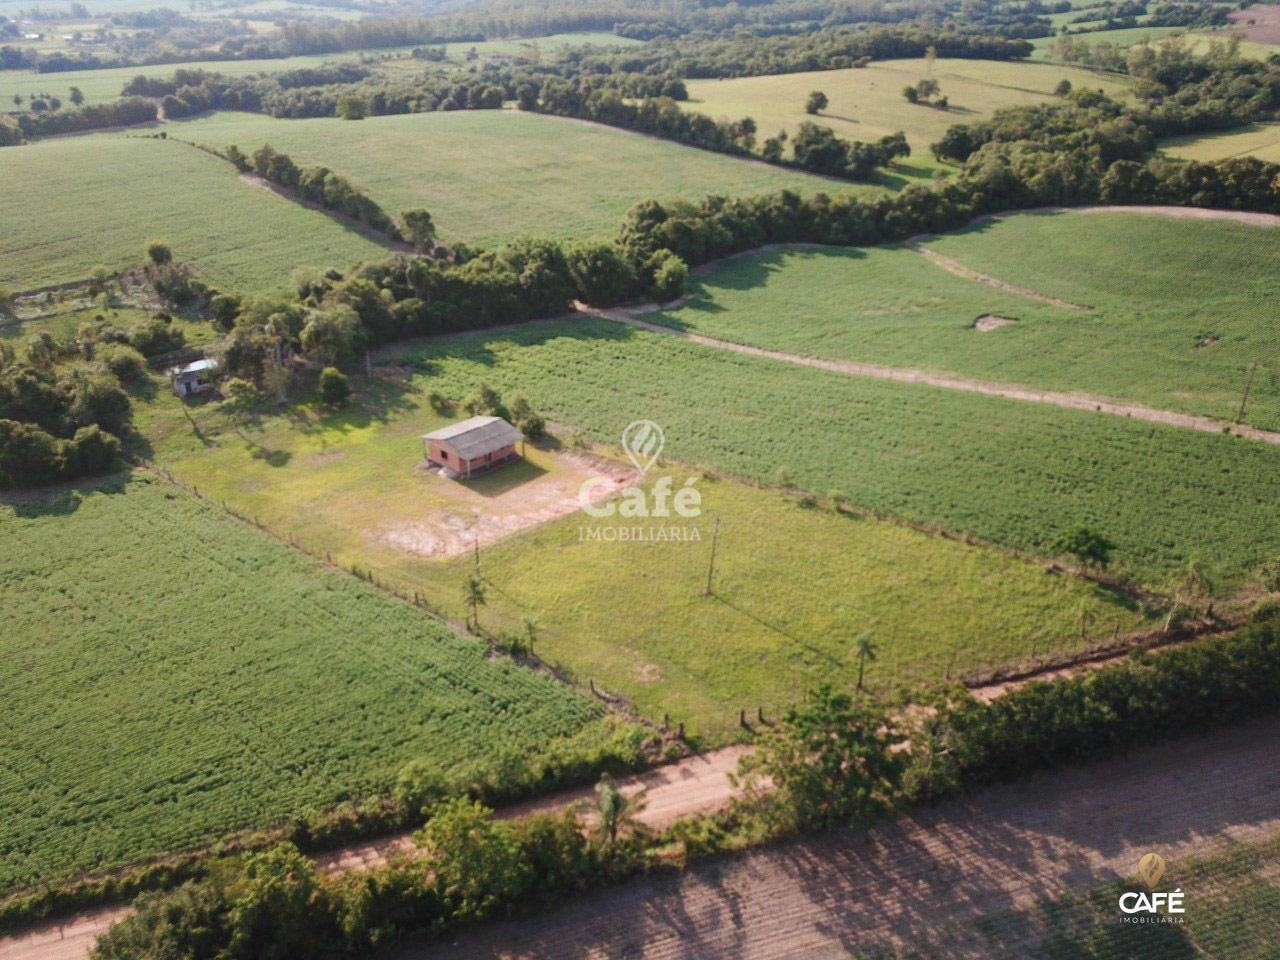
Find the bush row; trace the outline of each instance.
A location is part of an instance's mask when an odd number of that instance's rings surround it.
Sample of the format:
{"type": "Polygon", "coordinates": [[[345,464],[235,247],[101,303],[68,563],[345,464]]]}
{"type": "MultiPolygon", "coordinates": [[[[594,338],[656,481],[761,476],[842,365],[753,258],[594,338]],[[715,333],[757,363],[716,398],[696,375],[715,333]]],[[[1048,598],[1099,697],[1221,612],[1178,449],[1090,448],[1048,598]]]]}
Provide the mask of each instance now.
{"type": "Polygon", "coordinates": [[[248,157],[237,147],[233,145],[226,148],[224,156],[243,173],[252,171],[265,179],[298,193],[308,200],[364,223],[398,241],[404,238],[399,228],[374,200],[354,187],[349,181],[324,167],[299,168],[288,155],[276,151],[266,144],[248,157]]]}

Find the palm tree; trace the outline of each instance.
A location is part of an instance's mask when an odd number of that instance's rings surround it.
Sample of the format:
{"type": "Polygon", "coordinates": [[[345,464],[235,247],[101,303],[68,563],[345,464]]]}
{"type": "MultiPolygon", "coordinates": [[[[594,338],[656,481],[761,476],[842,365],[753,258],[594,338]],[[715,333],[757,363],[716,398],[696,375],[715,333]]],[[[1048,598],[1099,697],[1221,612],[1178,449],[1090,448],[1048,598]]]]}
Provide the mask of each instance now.
{"type": "Polygon", "coordinates": [[[610,774],[604,773],[596,785],[594,800],[589,802],[588,808],[598,821],[595,831],[596,838],[610,855],[613,851],[618,839],[624,832],[641,830],[641,826],[636,818],[644,805],[640,795],[627,796],[610,774]]]}
{"type": "Polygon", "coordinates": [[[479,576],[471,575],[464,584],[464,598],[470,610],[470,619],[468,625],[478,628],[478,608],[486,604],[486,594],[484,582],[479,576]]]}
{"type": "Polygon", "coordinates": [[[856,686],[856,690],[860,692],[863,688],[864,671],[866,662],[876,660],[877,650],[871,631],[867,630],[859,634],[850,655],[858,661],[858,676],[856,686]]]}

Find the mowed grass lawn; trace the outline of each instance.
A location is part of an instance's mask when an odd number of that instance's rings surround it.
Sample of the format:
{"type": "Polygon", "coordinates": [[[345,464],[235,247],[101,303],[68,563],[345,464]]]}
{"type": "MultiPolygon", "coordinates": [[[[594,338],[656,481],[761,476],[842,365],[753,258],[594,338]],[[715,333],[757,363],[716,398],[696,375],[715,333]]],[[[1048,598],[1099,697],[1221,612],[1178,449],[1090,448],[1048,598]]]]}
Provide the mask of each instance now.
{"type": "MultiPolygon", "coordinates": [[[[993,549],[970,546],[896,525],[800,505],[798,498],[673,466],[663,472],[677,489],[693,478],[704,499],[699,517],[643,520],[597,519],[578,512],[481,548],[481,569],[490,591],[480,621],[492,631],[521,634],[527,618],[538,623],[538,655],[629,700],[653,720],[668,714],[713,742],[736,734],[738,709],[777,711],[823,678],[851,684],[856,675],[848,650],[859,631],[873,629],[881,651],[867,678],[874,688],[900,687],[1082,644],[1081,609],[1091,640],[1136,628],[1143,618],[1114,595],[993,549]],[[720,524],[713,597],[704,596],[715,518],[720,524]],[[612,529],[639,525],[651,542],[618,542],[612,529]],[[672,525],[678,531],[664,540],[651,539],[672,525]]],[[[454,618],[465,616],[461,585],[474,569],[472,551],[442,561],[414,547],[426,524],[445,513],[465,525],[474,500],[446,488],[473,488],[490,500],[477,508],[496,520],[510,515],[505,503],[559,471],[576,452],[530,449],[531,464],[510,466],[463,486],[414,469],[422,453],[418,434],[440,422],[421,399],[435,378],[417,380],[417,393],[363,381],[352,410],[320,416],[307,406],[239,428],[211,404],[194,408],[195,428],[167,396],[147,413],[157,459],[177,476],[336,563],[374,571],[379,581],[406,593],[420,591],[454,618]]]]}
{"type": "Polygon", "coordinates": [[[926,245],[972,269],[1024,288],[1095,309],[1076,312],[953,274],[910,249],[899,247],[770,250],[735,257],[695,279],[691,301],[648,318],[683,330],[808,356],[870,362],[1064,391],[1083,391],[1231,421],[1237,415],[1251,362],[1258,360],[1245,421],[1260,426],[1280,429],[1280,332],[1271,307],[1280,293],[1280,230],[1146,215],[1061,213],[1011,216],[927,241],[926,245]],[[992,331],[977,332],[974,321],[989,313],[1017,321],[992,331]]]}
{"type": "Polygon", "coordinates": [[[728,79],[687,80],[689,100],[682,105],[685,109],[734,120],[750,115],[757,122],[760,140],[785,130],[792,135],[801,122],[812,121],[832,128],[839,136],[852,140],[871,141],[900,130],[905,132],[913,155],[900,165],[902,172],[926,175],[937,166],[928,149],[953,124],[970,123],[987,118],[998,109],[1052,100],[1055,86],[1065,78],[1078,88],[1101,89],[1114,96],[1125,97],[1129,87],[1125,78],[1074,67],[1015,62],[939,58],[931,67],[922,59],[875,61],[863,68],[728,79]],[[936,80],[951,104],[948,110],[906,102],[902,88],[926,78],[936,80]],[[818,117],[805,114],[805,99],[814,89],[823,91],[830,104],[818,117]]]}
{"type": "Polygon", "coordinates": [[[16,291],[86,279],[99,264],[114,272],[143,264],[145,242],[156,237],[169,242],[176,260],[191,265],[203,279],[220,288],[246,293],[289,288],[291,272],[300,267],[348,269],[355,261],[381,261],[391,256],[385,247],[333,219],[242,181],[230,164],[186,144],[143,138],[135,134],[102,134],[52,139],[5,150],[5,174],[13,188],[0,191],[0,285],[16,291]]]}
{"type": "Polygon", "coordinates": [[[0,498],[0,583],[4,599],[0,727],[0,799],[7,814],[0,828],[0,891],[215,838],[228,830],[270,822],[389,788],[399,767],[419,758],[443,772],[486,762],[505,751],[532,755],[554,739],[584,732],[599,716],[598,705],[568,686],[501,658],[492,658],[483,642],[458,636],[417,610],[347,575],[326,569],[306,556],[166,482],[142,476],[32,499],[0,498]]]}
{"type": "Polygon", "coordinates": [[[355,181],[392,215],[417,207],[429,209],[444,239],[489,245],[526,235],[568,240],[615,236],[626,211],[639,200],[674,197],[698,200],[712,193],[734,196],[788,189],[804,194],[840,192],[855,186],[688,147],[600,125],[510,110],[442,112],[370,118],[359,123],[332,119],[283,120],[253,114],[223,113],[173,124],[173,135],[221,149],[232,143],[249,153],[268,143],[303,165],[323,164],[355,181]]]}

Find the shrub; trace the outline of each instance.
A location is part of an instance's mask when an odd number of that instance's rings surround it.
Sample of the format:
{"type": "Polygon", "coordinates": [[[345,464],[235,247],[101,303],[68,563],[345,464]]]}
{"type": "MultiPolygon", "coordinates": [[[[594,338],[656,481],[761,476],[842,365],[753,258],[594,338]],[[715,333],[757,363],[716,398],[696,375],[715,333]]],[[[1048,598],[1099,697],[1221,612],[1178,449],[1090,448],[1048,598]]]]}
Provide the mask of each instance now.
{"type": "Polygon", "coordinates": [[[326,367],[321,373],[319,379],[319,393],[322,403],[332,407],[342,406],[348,399],[352,392],[347,376],[334,367],[326,367]]]}
{"type": "Polygon", "coordinates": [[[141,352],[126,344],[118,343],[110,343],[97,348],[95,355],[100,363],[115,377],[123,383],[137,382],[143,380],[147,374],[146,360],[141,352]]]}

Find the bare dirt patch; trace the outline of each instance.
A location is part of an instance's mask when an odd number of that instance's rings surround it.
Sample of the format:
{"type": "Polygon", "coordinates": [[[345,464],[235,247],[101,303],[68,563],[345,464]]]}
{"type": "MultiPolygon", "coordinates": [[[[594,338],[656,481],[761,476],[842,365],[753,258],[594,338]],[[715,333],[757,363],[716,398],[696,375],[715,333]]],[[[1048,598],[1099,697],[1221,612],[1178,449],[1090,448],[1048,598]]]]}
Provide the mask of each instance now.
{"type": "Polygon", "coordinates": [[[1258,5],[1228,13],[1228,19],[1239,28],[1234,32],[1251,41],[1264,44],[1280,45],[1280,5],[1258,5]]]}
{"type": "Polygon", "coordinates": [[[993,314],[984,314],[976,319],[973,325],[973,329],[977,332],[982,333],[987,333],[1017,322],[1016,318],[1011,318],[993,314]]]}
{"type": "MultiPolygon", "coordinates": [[[[594,486],[591,496],[592,502],[603,501],[637,480],[637,471],[616,462],[578,451],[567,451],[553,455],[560,468],[498,492],[486,492],[479,486],[486,478],[471,482],[448,479],[435,470],[421,469],[422,483],[431,485],[455,506],[426,513],[420,520],[396,523],[373,532],[374,537],[398,549],[424,557],[442,559],[466,553],[477,545],[486,546],[523,530],[579,511],[579,488],[590,477],[604,477],[608,482],[594,486]]],[[[500,470],[520,469],[519,464],[496,468],[500,470]]]]}

